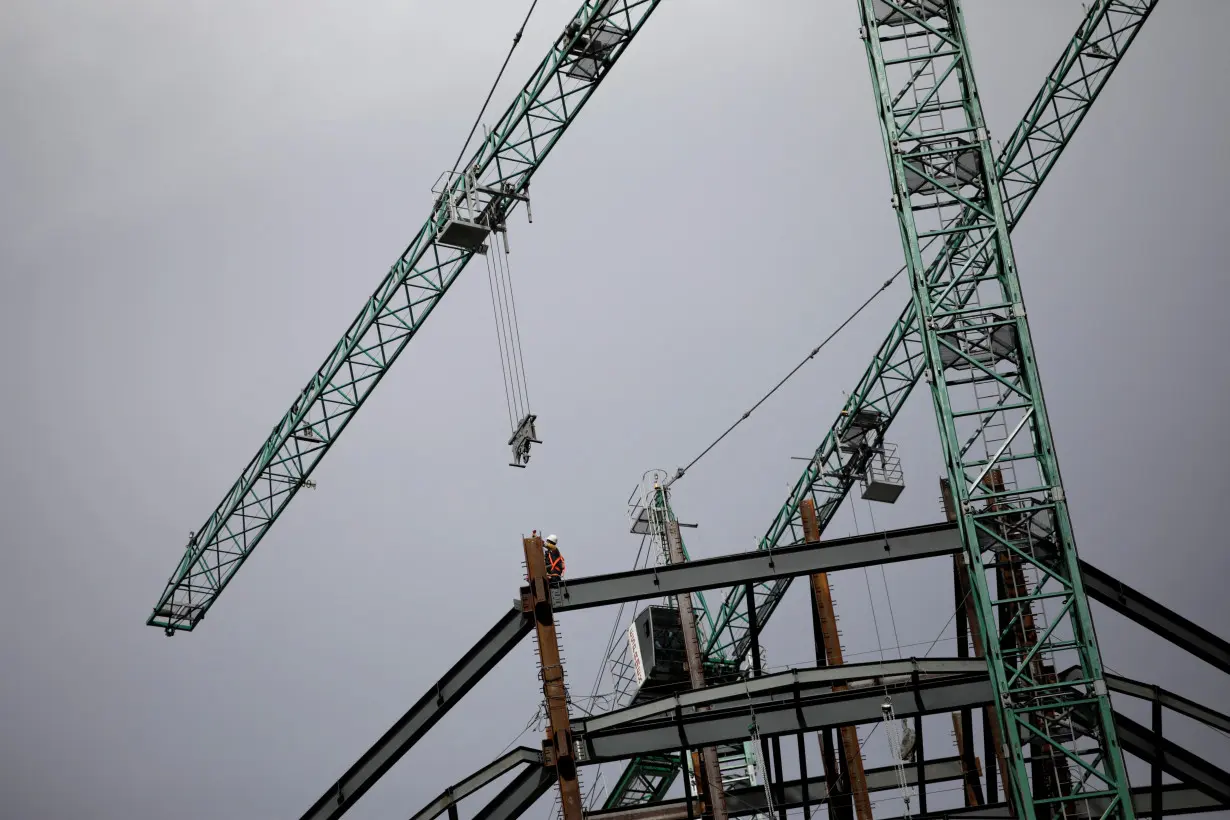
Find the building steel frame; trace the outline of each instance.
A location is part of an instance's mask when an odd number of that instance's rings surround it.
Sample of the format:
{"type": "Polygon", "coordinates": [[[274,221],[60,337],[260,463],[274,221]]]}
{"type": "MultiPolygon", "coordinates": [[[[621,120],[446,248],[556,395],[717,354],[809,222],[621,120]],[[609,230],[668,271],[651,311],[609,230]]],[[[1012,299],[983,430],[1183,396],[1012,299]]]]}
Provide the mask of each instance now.
{"type": "MultiPolygon", "coordinates": [[[[898,716],[984,706],[993,700],[984,658],[950,659],[912,659],[802,669],[684,692],[615,712],[573,721],[573,737],[586,754],[577,763],[590,766],[615,754],[648,759],[660,751],[678,752],[681,726],[688,743],[713,744],[744,736],[752,704],[767,736],[788,737],[826,727],[878,719],[885,685],[901,696],[893,701],[898,716]],[[874,698],[868,699],[866,682],[874,682],[874,698]]],[[[553,613],[696,592],[723,583],[749,583],[773,571],[780,580],[841,568],[957,554],[961,546],[955,526],[940,524],[802,545],[768,553],[739,553],[677,565],[573,579],[555,591],[553,613]],[[872,556],[850,564],[850,547],[872,556]]],[[[515,605],[303,815],[304,820],[340,817],[533,628],[533,614],[521,602],[529,589],[522,587],[515,605]]],[[[1164,737],[1160,713],[1164,707],[1219,729],[1230,727],[1230,717],[1165,690],[1107,674],[1109,691],[1150,700],[1154,705],[1155,725],[1145,728],[1117,713],[1113,715],[1125,751],[1153,765],[1153,785],[1131,791],[1135,808],[1163,805],[1168,813],[1230,809],[1230,774],[1164,737]],[[1162,772],[1182,780],[1182,787],[1161,785],[1162,772]]],[[[555,784],[554,772],[533,751],[521,748],[501,758],[450,789],[414,816],[412,820],[429,820],[445,811],[455,812],[458,800],[516,767],[524,769],[475,817],[492,820],[516,817],[555,784]]],[[[1179,617],[1136,590],[1130,590],[1131,616],[1170,641],[1176,636],[1165,631],[1179,617]]],[[[1121,605],[1121,582],[1082,561],[1081,571],[1098,573],[1105,583],[1090,586],[1090,596],[1112,607],[1121,605]]],[[[1230,644],[1182,618],[1182,622],[1207,637],[1195,645],[1179,637],[1174,644],[1196,655],[1227,652],[1230,644]]],[[[593,815],[645,810],[627,820],[673,820],[651,814],[677,803],[655,802],[647,806],[608,808],[593,815]]],[[[913,783],[932,783],[931,770],[948,760],[920,760],[910,770],[913,783]]],[[[735,791],[728,806],[732,817],[755,812],[755,798],[735,791]]],[[[797,799],[810,804],[827,798],[824,779],[807,780],[809,795],[797,799]]],[[[786,783],[775,777],[774,792],[802,795],[802,782],[786,783]]],[[[1076,710],[1075,723],[1087,734],[1093,728],[1083,711],[1076,710]]],[[[986,804],[987,818],[1002,816],[1002,804],[986,804]]],[[[963,774],[937,767],[944,781],[963,774]]],[[[972,810],[945,813],[963,817],[984,816],[972,810]]],[[[1071,698],[1072,681],[1062,680],[1071,698]]]]}

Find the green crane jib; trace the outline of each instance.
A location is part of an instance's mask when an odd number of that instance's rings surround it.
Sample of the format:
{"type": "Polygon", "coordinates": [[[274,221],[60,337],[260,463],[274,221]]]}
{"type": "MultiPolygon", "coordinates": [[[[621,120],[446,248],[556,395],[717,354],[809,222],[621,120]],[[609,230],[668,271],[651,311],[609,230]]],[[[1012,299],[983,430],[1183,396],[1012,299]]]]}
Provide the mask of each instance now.
{"type": "Polygon", "coordinates": [[[483,242],[527,196],[531,177],[662,0],[586,0],[495,126],[459,172],[448,176],[430,217],[400,257],[205,523],[192,536],[146,624],[163,628],[169,635],[194,629],[324,456],[476,252],[485,252],[483,242]]]}
{"type": "MultiPolygon", "coordinates": [[[[1088,7],[1085,16],[1002,151],[996,164],[1008,229],[1016,226],[1157,4],[1157,0],[1099,0],[1088,7]]],[[[875,442],[883,437],[925,371],[925,356],[913,299],[909,300],[861,378],[759,544],[759,549],[773,549],[804,542],[800,506],[805,498],[814,499],[821,529],[827,526],[862,473],[871,448],[842,447],[865,432],[875,442]]],[[[743,587],[733,588],[716,616],[706,649],[709,657],[742,657],[747,648],[748,628],[743,587]]],[[[629,791],[614,789],[606,803],[607,809],[641,802],[642,795],[665,793],[678,771],[669,758],[639,757],[632,760],[620,782],[637,786],[629,791]]],[[[762,629],[791,584],[786,580],[757,584],[754,589],[756,621],[762,629]]],[[[977,261],[975,270],[984,272],[985,266],[977,261]]]]}

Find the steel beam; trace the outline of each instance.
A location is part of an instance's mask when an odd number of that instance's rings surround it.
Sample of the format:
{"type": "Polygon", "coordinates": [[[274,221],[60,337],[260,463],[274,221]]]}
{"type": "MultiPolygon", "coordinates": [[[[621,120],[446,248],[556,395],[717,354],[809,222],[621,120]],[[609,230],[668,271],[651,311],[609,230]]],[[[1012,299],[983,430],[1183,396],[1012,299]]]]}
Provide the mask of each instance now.
{"type": "Polygon", "coordinates": [[[542,763],[541,751],[524,747],[519,747],[497,759],[468,777],[449,787],[438,797],[413,816],[410,820],[432,820],[455,805],[461,800],[511,770],[523,764],[541,767],[542,763]]]}
{"type": "MultiPolygon", "coordinates": [[[[1223,803],[1230,805],[1230,773],[1190,752],[1183,747],[1164,738],[1159,744],[1150,729],[1115,711],[1113,717],[1120,742],[1124,751],[1147,762],[1158,760],[1164,772],[1197,788],[1223,803]]],[[[1089,715],[1074,709],[1072,723],[1074,728],[1088,736],[1090,728],[1089,715]]]]}
{"type": "MultiPolygon", "coordinates": [[[[673,800],[646,806],[613,809],[588,813],[589,820],[685,820],[688,815],[685,800],[673,800]]],[[[805,790],[812,805],[829,798],[828,789],[824,777],[790,780],[782,784],[783,797],[780,801],[775,798],[775,808],[795,809],[803,807],[805,790]]],[[[758,785],[732,789],[727,792],[728,808],[732,816],[765,813],[767,809],[764,786],[758,785]]],[[[960,761],[957,757],[926,762],[925,768],[927,783],[941,783],[961,779],[960,761]]],[[[900,785],[895,767],[885,767],[866,771],[867,790],[874,792],[898,789],[900,785]]],[[[906,773],[907,785],[916,785],[915,773],[912,768],[906,773]]]]}
{"type": "Polygon", "coordinates": [[[779,550],[739,553],[715,558],[690,561],[684,564],[655,567],[570,580],[558,590],[553,602],[554,611],[560,612],[765,581],[894,562],[953,554],[961,548],[955,524],[943,523],[804,544],[779,550]]]}
{"type": "Polygon", "coordinates": [[[1134,697],[1156,702],[1165,707],[1226,733],[1230,733],[1230,716],[1211,709],[1160,687],[1113,675],[1106,675],[1108,689],[1134,697]]]}
{"type": "Polygon", "coordinates": [[[1230,773],[1212,764],[1175,743],[1164,738],[1159,744],[1150,729],[1117,712],[1113,715],[1123,750],[1146,761],[1159,760],[1163,771],[1198,788],[1205,793],[1226,804],[1230,804],[1230,773]]]}
{"type": "Polygon", "coordinates": [[[846,676],[851,690],[835,694],[830,669],[802,671],[763,678],[746,684],[727,685],[662,700],[674,702],[674,713],[648,718],[636,707],[574,724],[574,735],[585,761],[595,762],[678,748],[682,743],[690,748],[745,740],[753,713],[762,736],[771,737],[834,726],[858,724],[882,720],[881,706],[886,696],[893,696],[895,713],[900,717],[949,711],[967,704],[986,704],[992,697],[983,662],[946,660],[916,663],[916,668],[932,664],[954,670],[943,677],[920,679],[917,685],[886,674],[864,682],[846,676]],[[828,681],[805,680],[807,674],[830,674],[828,681]],[[685,710],[681,702],[691,695],[691,709],[685,710]],[[695,706],[710,706],[709,711],[697,711],[695,706]],[[794,700],[796,686],[802,700],[794,700]],[[756,682],[763,685],[750,692],[756,682]],[[775,680],[776,686],[762,686],[775,680]]]}
{"type": "Polygon", "coordinates": [[[303,816],[303,820],[330,820],[341,816],[395,763],[522,639],[532,630],[531,618],[517,607],[508,612],[424,695],[353,765],[323,794],[303,816]]]}
{"type": "MultiPolygon", "coordinates": [[[[1230,810],[1230,805],[1221,803],[1196,789],[1180,784],[1174,784],[1163,787],[1163,814],[1167,816],[1230,810]]],[[[1002,802],[988,806],[977,806],[956,808],[934,813],[929,816],[948,820],[1011,820],[1012,815],[1007,804],[1002,802]]],[[[1132,800],[1138,816],[1152,813],[1153,805],[1149,789],[1143,787],[1132,789],[1132,800]]],[[[1105,807],[1104,799],[1090,798],[1088,811],[1072,812],[1072,820],[1099,820],[1105,807]]],[[[899,818],[883,818],[883,820],[911,820],[900,816],[899,818]]]]}
{"type": "Polygon", "coordinates": [[[556,773],[554,769],[540,766],[531,766],[516,777],[494,798],[475,815],[474,820],[514,820],[529,808],[556,783],[556,773]]]}
{"type": "Polygon", "coordinates": [[[895,660],[846,665],[841,667],[802,668],[732,683],[710,686],[700,691],[688,691],[576,721],[577,731],[595,732],[637,721],[670,716],[681,710],[687,714],[705,705],[716,705],[728,701],[762,700],[768,698],[793,699],[796,686],[800,688],[800,697],[844,685],[852,688],[895,685],[907,680],[916,671],[925,678],[959,675],[979,675],[985,673],[985,663],[980,659],[940,659],[895,660]]]}
{"type": "Polygon", "coordinates": [[[1079,564],[1087,595],[1226,673],[1230,673],[1230,643],[1197,625],[1103,571],[1082,560],[1079,564]]]}

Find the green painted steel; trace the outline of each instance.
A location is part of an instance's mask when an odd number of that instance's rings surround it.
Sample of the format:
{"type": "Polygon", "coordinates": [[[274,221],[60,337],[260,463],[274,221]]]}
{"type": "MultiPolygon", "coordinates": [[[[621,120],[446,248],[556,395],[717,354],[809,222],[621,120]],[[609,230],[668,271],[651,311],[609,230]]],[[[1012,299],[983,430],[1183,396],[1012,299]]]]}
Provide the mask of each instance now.
{"type": "Polygon", "coordinates": [[[636,758],[634,763],[627,766],[604,805],[604,810],[609,809],[647,804],[662,801],[681,770],[679,755],[649,755],[636,758]]]}
{"type": "MultiPolygon", "coordinates": [[[[998,169],[1010,228],[1015,227],[1154,8],[1157,0],[1100,0],[1089,7],[1085,17],[999,156],[998,169]]],[[[805,498],[813,498],[823,530],[865,468],[871,450],[846,451],[841,446],[855,420],[870,412],[880,417],[875,437],[884,435],[922,375],[924,356],[915,307],[910,300],[896,320],[855,389],[849,392],[847,401],[757,547],[769,549],[801,543],[804,537],[798,508],[805,498]]],[[[731,590],[717,616],[718,635],[710,641],[707,652],[725,651],[732,657],[741,657],[747,646],[747,623],[742,588],[731,590]]],[[[755,586],[757,619],[768,620],[789,586],[789,579],[755,586]]]]}
{"type": "Polygon", "coordinates": [[[915,309],[922,333],[923,356],[971,578],[973,605],[981,626],[1007,765],[1010,797],[1019,818],[1030,820],[1077,813],[1085,799],[1108,800],[1102,818],[1134,818],[1134,809],[1082,579],[1009,232],[1009,220],[977,88],[959,0],[859,0],[862,28],[915,309]],[[1087,737],[1074,732],[1075,714],[1095,716],[1097,730],[1087,737]],[[1060,680],[1057,671],[1079,669],[1060,680]]]}
{"type": "MultiPolygon", "coordinates": [[[[997,169],[1010,228],[1017,224],[1157,4],[1157,0],[1099,0],[1091,6],[1001,152],[997,169]]],[[[848,434],[853,421],[870,410],[880,415],[877,437],[887,432],[924,370],[924,355],[913,299],[909,300],[846,403],[759,544],[761,550],[802,543],[803,533],[799,509],[804,498],[814,499],[822,530],[830,522],[865,466],[869,451],[843,451],[839,444],[848,434]]],[[[739,658],[747,651],[748,631],[743,587],[731,591],[717,614],[707,653],[739,658]]],[[[790,580],[755,585],[757,619],[762,629],[789,587],[790,580]]],[[[662,784],[654,779],[660,760],[647,770],[649,758],[633,758],[622,780],[638,783],[641,792],[657,790],[662,784]]],[[[677,762],[665,783],[668,788],[678,770],[677,762]]]]}
{"type": "MultiPolygon", "coordinates": [[[[475,250],[447,246],[438,241],[451,216],[442,196],[432,214],[371,296],[346,332],[276,426],[217,507],[192,538],[146,623],[171,633],[193,630],[288,504],[462,271],[475,250]]],[[[586,0],[495,126],[462,170],[470,170],[479,189],[473,193],[477,210],[498,220],[515,208],[535,172],[661,0],[586,0]]],[[[464,179],[455,176],[446,191],[450,199],[462,193],[464,179]]]]}

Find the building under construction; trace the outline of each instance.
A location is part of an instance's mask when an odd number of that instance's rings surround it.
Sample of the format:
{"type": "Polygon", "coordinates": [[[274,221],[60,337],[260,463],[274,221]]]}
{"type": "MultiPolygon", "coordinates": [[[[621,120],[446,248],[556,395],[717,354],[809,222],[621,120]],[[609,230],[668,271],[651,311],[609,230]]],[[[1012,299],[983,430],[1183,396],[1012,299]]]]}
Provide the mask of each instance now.
{"type": "MultiPolygon", "coordinates": [[[[460,818],[465,798],[499,779],[504,785],[485,805],[465,809],[479,820],[513,819],[553,790],[563,820],[692,820],[826,811],[833,820],[884,820],[891,817],[1130,818],[1230,810],[1230,761],[1206,760],[1166,733],[1171,713],[1230,733],[1230,716],[1162,688],[1107,672],[1090,615],[1091,599],[1228,674],[1230,644],[1078,556],[1012,244],[1012,232],[1158,4],[1155,0],[1094,0],[1014,132],[997,147],[987,130],[959,0],[850,0],[857,4],[894,211],[905,265],[887,280],[905,279],[911,295],[755,550],[691,561],[671,499],[671,486],[687,472],[650,474],[633,498],[631,530],[651,546],[646,566],[611,575],[552,577],[538,533],[520,537],[526,576],[508,581],[512,605],[354,765],[325,785],[303,818],[340,818],[523,639],[533,635],[542,687],[541,742],[512,750],[446,790],[412,819],[460,818]],[[951,562],[951,584],[928,592],[950,621],[930,649],[851,664],[846,659],[829,574],[926,558],[951,562]],[[830,538],[825,531],[848,496],[891,506],[905,491],[904,471],[890,430],[919,383],[932,402],[943,456],[934,469],[935,518],[909,528],[830,538]],[[616,693],[601,709],[580,709],[568,689],[565,639],[556,629],[569,611],[621,604],[635,610],[605,662],[616,693]],[[795,580],[811,614],[811,663],[766,669],[761,634],[795,580]],[[877,729],[887,742],[887,762],[874,766],[865,746],[877,729]],[[1117,708],[1128,698],[1149,703],[1148,726],[1117,708]],[[584,774],[604,765],[620,772],[601,786],[584,774]],[[819,751],[820,768],[809,771],[809,748],[819,751]]],[[[508,263],[508,219],[519,206],[530,216],[530,178],[661,5],[661,0],[585,0],[495,126],[482,128],[470,159],[440,177],[429,218],[215,510],[192,535],[147,622],[171,635],[194,630],[341,433],[474,255],[488,265],[509,403],[511,465],[524,469],[540,436],[539,416],[529,407],[508,263]]]]}

